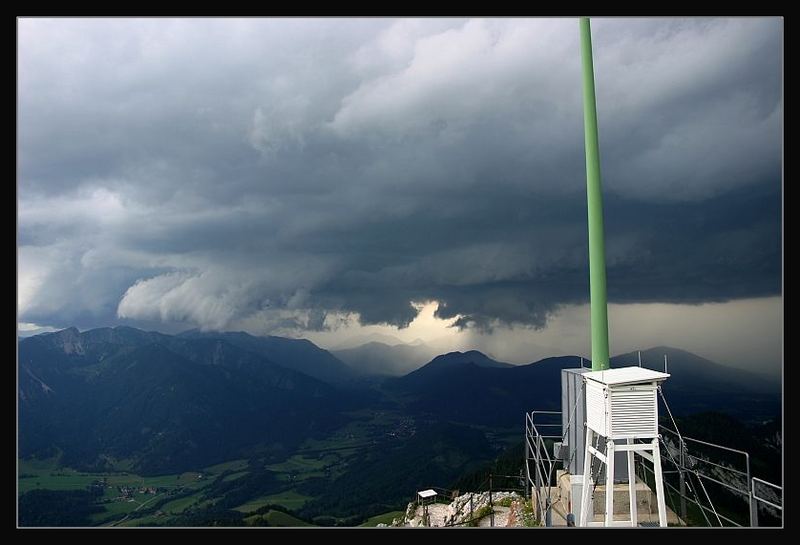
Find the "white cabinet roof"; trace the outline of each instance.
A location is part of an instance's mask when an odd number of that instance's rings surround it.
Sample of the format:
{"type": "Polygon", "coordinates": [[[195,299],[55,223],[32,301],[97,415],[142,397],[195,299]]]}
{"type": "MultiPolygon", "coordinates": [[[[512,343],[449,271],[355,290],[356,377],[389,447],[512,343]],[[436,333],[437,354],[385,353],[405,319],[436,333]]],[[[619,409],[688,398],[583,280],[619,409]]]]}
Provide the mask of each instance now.
{"type": "Polygon", "coordinates": [[[621,385],[626,384],[658,381],[662,381],[670,376],[669,374],[635,366],[588,372],[581,375],[588,379],[607,385],[621,385]]]}

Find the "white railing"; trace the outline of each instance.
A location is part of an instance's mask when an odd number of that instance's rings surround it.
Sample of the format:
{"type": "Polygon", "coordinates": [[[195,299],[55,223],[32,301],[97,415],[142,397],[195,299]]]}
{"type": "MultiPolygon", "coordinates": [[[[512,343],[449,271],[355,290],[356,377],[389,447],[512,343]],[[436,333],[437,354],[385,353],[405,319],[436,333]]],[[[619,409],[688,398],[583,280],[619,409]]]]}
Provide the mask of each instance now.
{"type": "MultiPolygon", "coordinates": [[[[754,477],[751,480],[750,494],[752,499],[776,510],[779,512],[782,520],[782,487],[773,483],[754,477]],[[765,498],[758,495],[756,491],[756,483],[763,485],[777,492],[778,499],[781,499],[781,505],[776,504],[772,500],[777,498],[765,498]]],[[[756,522],[756,526],[757,524],[758,509],[755,510],[756,522]]]]}
{"type": "Polygon", "coordinates": [[[562,462],[551,455],[547,446],[547,440],[562,440],[562,434],[548,433],[542,433],[539,428],[561,428],[560,418],[558,423],[536,423],[536,415],[551,417],[561,416],[561,411],[532,411],[526,415],[525,454],[526,489],[536,490],[536,518],[540,521],[547,518],[548,510],[552,504],[551,485],[556,466],[562,462]],[[530,470],[533,463],[533,472],[530,470]]]}

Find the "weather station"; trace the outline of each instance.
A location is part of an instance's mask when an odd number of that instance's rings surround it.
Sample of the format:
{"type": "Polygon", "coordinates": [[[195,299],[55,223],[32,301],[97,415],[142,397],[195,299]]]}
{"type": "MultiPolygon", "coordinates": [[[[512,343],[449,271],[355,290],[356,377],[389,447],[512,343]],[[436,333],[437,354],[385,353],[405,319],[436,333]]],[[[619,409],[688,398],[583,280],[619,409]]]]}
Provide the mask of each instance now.
{"type": "Polygon", "coordinates": [[[654,464],[656,494],[659,526],[667,526],[667,519],[659,445],[657,387],[670,375],[636,366],[588,372],[584,374],[587,417],[580,517],[580,526],[600,525],[605,526],[625,525],[638,526],[635,468],[635,454],[643,456],[654,464]],[[616,452],[625,452],[627,460],[629,499],[629,519],[622,521],[614,521],[614,468],[616,452]],[[595,480],[592,470],[594,458],[605,466],[605,514],[603,522],[589,522],[591,492],[590,488],[595,480]],[[598,442],[605,445],[604,453],[597,447],[598,442]],[[624,444],[616,443],[624,440],[624,444]]]}

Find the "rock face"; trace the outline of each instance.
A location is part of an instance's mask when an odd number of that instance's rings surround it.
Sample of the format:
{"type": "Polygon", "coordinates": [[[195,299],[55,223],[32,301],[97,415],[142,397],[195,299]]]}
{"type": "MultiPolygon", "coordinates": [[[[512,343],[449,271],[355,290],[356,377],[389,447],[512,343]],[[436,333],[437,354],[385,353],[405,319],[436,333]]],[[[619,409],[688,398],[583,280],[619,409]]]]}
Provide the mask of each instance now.
{"type": "Polygon", "coordinates": [[[404,517],[396,519],[391,526],[421,527],[419,526],[440,527],[470,526],[489,527],[523,526],[521,517],[517,515],[518,507],[525,501],[520,495],[514,492],[497,492],[491,493],[491,506],[489,492],[467,493],[457,497],[450,504],[438,503],[427,504],[427,519],[425,509],[415,502],[409,503],[404,517]]]}

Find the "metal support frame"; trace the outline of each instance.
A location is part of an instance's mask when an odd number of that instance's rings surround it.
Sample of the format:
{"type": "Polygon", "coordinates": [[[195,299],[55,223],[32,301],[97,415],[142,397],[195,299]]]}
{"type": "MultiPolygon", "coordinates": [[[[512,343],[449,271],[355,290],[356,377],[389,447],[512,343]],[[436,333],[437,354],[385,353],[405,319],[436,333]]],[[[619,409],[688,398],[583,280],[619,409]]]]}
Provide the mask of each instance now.
{"type": "Polygon", "coordinates": [[[526,457],[525,461],[526,481],[526,488],[531,491],[530,497],[532,500],[535,493],[535,514],[537,520],[545,522],[548,518],[548,511],[552,508],[553,500],[551,496],[551,483],[557,467],[562,464],[561,460],[551,456],[547,448],[546,440],[563,440],[563,433],[542,433],[539,428],[561,429],[561,423],[536,422],[536,415],[552,418],[562,415],[560,411],[533,411],[526,414],[526,426],[525,445],[526,457]]]}
{"type": "MultiPolygon", "coordinates": [[[[628,473],[628,479],[630,484],[629,489],[629,498],[631,522],[631,526],[636,527],[638,524],[638,514],[635,472],[635,460],[634,451],[627,449],[627,453],[628,473]]],[[[627,443],[628,446],[633,445],[633,440],[628,438],[627,443]]]]}
{"type": "Polygon", "coordinates": [[[600,453],[591,445],[597,434],[591,429],[587,427],[586,436],[586,449],[584,461],[582,500],[579,526],[629,526],[636,527],[638,523],[638,517],[636,501],[635,458],[636,453],[653,461],[654,467],[656,491],[660,527],[667,527],[667,518],[659,442],[657,437],[648,442],[637,443],[630,439],[623,445],[616,445],[612,438],[605,438],[606,449],[604,454],[600,453]],[[615,521],[613,517],[614,477],[614,451],[627,451],[629,497],[630,503],[630,520],[615,521]],[[606,484],[605,499],[605,516],[603,523],[596,523],[589,520],[589,510],[593,503],[591,499],[592,478],[591,473],[592,458],[596,458],[606,466],[605,480],[606,484]]]}
{"type": "MultiPolygon", "coordinates": [[[[782,512],[782,506],[774,503],[766,498],[757,495],[755,486],[757,482],[782,492],[782,487],[761,479],[753,477],[751,481],[750,497],[775,509],[782,512]]],[[[757,527],[757,505],[754,510],[756,523],[753,525],[757,527]]]]}

